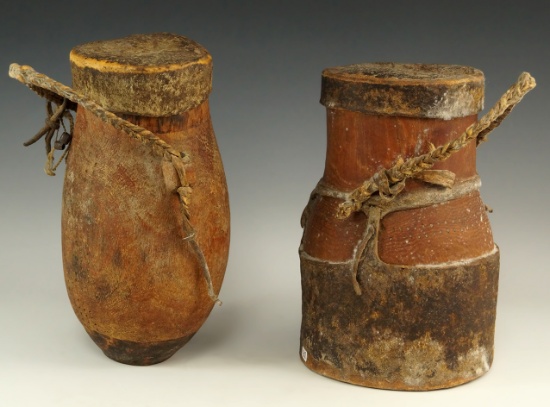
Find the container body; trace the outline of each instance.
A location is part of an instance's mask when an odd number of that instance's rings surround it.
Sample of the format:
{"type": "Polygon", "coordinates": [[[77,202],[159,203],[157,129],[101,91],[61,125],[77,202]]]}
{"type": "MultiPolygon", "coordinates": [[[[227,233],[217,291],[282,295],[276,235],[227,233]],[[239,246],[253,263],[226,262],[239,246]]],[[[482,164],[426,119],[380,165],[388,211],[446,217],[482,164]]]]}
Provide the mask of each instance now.
{"type": "Polygon", "coordinates": [[[155,145],[137,140],[107,123],[82,106],[78,106],[74,132],[67,160],[63,198],[62,223],[63,261],[68,294],[76,315],[90,336],[107,356],[119,362],[137,365],[150,365],[167,359],[189,340],[203,324],[214,304],[201,260],[191,239],[198,244],[208,268],[214,294],[220,290],[227,263],[229,244],[229,203],[224,171],[212,125],[207,97],[211,87],[211,57],[200,45],[182,36],[163,33],[134,36],[85,44],[71,51],[73,85],[77,91],[89,95],[106,109],[151,132],[186,157],[179,168],[155,145]],[[187,214],[183,212],[178,191],[179,186],[191,191],[187,196],[187,214]],[[187,185],[182,185],[178,171],[184,171],[187,185]],[[187,218],[195,233],[190,235],[188,227],[183,226],[187,218]]]}
{"type": "MultiPolygon", "coordinates": [[[[63,262],[68,293],[75,312],[89,334],[108,356],[119,361],[134,364],[151,364],[165,359],[186,343],[202,325],[213,306],[198,262],[185,237],[178,197],[167,190],[160,159],[151,154],[150,147],[143,145],[105,123],[85,110],[79,108],[65,177],[62,218],[63,262]]],[[[193,177],[193,191],[189,209],[191,221],[196,231],[196,238],[209,265],[215,292],[220,290],[227,261],[229,241],[229,205],[224,173],[208,111],[208,102],[177,117],[158,119],[134,117],[132,121],[150,129],[177,149],[188,152],[193,159],[187,174],[193,177]]]]}
{"type": "MultiPolygon", "coordinates": [[[[329,377],[358,385],[395,390],[427,390],[451,387],[472,380],[486,372],[492,363],[498,277],[498,250],[493,241],[485,206],[479,195],[479,181],[475,167],[475,144],[471,145],[433,168],[438,171],[452,172],[455,178],[453,187],[447,188],[418,179],[407,180],[403,191],[388,202],[376,197],[361,210],[344,219],[335,216],[344,197],[381,169],[391,167],[399,157],[406,159],[428,151],[431,143],[438,146],[454,139],[476,120],[475,112],[465,108],[466,115],[455,117],[446,109],[440,117],[426,117],[417,110],[388,113],[384,111],[357,111],[355,100],[350,106],[326,103],[328,136],[325,172],[306,209],[303,221],[304,231],[300,251],[303,299],[300,355],[307,368],[329,377]],[[367,230],[373,231],[365,240],[367,230]]],[[[399,75],[390,70],[386,85],[394,89],[402,86],[399,75]]],[[[365,78],[352,77],[363,87],[365,78]]]]}

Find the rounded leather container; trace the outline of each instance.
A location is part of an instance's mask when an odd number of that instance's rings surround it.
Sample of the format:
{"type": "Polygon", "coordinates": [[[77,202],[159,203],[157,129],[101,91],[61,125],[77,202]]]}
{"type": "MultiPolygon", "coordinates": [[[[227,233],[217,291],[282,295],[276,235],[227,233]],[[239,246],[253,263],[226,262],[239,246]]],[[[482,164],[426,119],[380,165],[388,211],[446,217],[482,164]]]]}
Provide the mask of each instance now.
{"type": "Polygon", "coordinates": [[[186,156],[185,172],[192,191],[187,205],[189,221],[197,233],[189,237],[182,226],[184,220],[175,186],[174,169],[152,152],[152,146],[135,140],[79,106],[65,176],[62,218],[63,259],[67,289],[75,313],[91,337],[107,356],[119,362],[138,365],[154,364],[169,358],[194,335],[204,322],[214,305],[197,255],[192,249],[189,238],[193,238],[201,249],[210,272],[214,292],[219,293],[227,262],[229,243],[229,206],[225,176],[210,117],[208,98],[211,88],[212,60],[207,50],[187,37],[162,33],[130,36],[120,39],[88,43],[74,48],[70,54],[74,89],[121,117],[152,132],[186,156]]]}

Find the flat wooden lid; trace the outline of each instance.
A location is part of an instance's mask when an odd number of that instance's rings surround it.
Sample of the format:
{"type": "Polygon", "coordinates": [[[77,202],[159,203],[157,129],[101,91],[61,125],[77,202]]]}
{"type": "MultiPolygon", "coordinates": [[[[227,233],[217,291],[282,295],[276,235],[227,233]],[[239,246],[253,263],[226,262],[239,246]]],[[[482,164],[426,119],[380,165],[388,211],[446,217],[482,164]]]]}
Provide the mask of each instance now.
{"type": "Polygon", "coordinates": [[[73,86],[77,91],[85,94],[108,110],[119,113],[148,116],[166,116],[178,114],[197,106],[207,98],[211,90],[212,60],[207,50],[194,41],[183,36],[166,33],[132,35],[119,39],[91,42],[76,47],[70,52],[70,57],[73,79],[73,86]]]}
{"type": "Polygon", "coordinates": [[[325,69],[322,74],[322,88],[321,103],[328,108],[344,109],[371,114],[391,115],[430,118],[449,119],[476,114],[483,109],[484,85],[484,76],[481,71],[470,67],[454,65],[426,64],[371,63],[366,63],[325,69]]]}

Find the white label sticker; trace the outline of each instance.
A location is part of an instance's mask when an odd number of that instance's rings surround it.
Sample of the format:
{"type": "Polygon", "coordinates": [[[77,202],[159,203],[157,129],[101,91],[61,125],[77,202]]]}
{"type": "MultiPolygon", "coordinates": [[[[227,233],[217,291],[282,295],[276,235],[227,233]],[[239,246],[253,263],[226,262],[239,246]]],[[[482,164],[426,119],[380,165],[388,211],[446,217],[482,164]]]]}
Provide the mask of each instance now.
{"type": "Polygon", "coordinates": [[[301,353],[302,358],[305,362],[306,360],[307,362],[308,354],[307,350],[303,347],[302,346],[301,353]]]}

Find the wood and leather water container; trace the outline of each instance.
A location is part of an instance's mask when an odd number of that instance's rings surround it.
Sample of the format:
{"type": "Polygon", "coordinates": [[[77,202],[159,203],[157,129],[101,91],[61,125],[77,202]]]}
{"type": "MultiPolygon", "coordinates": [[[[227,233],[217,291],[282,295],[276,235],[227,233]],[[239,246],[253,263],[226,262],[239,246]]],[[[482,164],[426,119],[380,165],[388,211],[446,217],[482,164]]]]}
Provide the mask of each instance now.
{"type": "Polygon", "coordinates": [[[308,368],[325,376],[359,385],[385,389],[426,390],[451,387],[473,380],[488,371],[492,363],[499,265],[499,251],[493,240],[486,207],[478,194],[480,184],[476,169],[476,142],[470,143],[447,159],[398,182],[381,169],[388,168],[430,151],[458,137],[477,120],[477,114],[483,107],[484,77],[481,71],[464,66],[376,63],[355,65],[326,69],[322,75],[322,103],[327,109],[327,154],[323,177],[313,192],[302,219],[304,229],[300,252],[303,296],[303,315],[301,331],[301,359],[308,368]],[[377,191],[354,210],[342,214],[342,207],[370,178],[377,191]]]}
{"type": "Polygon", "coordinates": [[[165,33],[157,33],[89,43],[75,47],[70,54],[73,82],[73,89],[51,79],[27,66],[11,65],[9,74],[48,100],[46,126],[24,145],[31,145],[45,135],[48,158],[45,169],[47,174],[55,176],[54,149],[65,150],[66,163],[62,215],[62,245],[64,270],[68,294],[76,315],[90,336],[108,357],[125,364],[144,365],[158,363],[170,357],[193,336],[202,325],[217,301],[227,263],[229,244],[229,203],[224,171],[211,121],[208,100],[212,82],[212,57],[201,45],[183,36],[165,33]]]}
{"type": "Polygon", "coordinates": [[[188,216],[196,236],[186,236],[177,193],[177,177],[171,164],[151,154],[151,146],[140,144],[83,108],[78,108],[74,133],[67,161],[63,199],[62,224],[63,260],[68,293],[75,312],[88,333],[108,357],[127,364],[154,364],[168,358],[189,340],[203,324],[214,304],[204,280],[200,262],[187,239],[193,237],[201,249],[210,272],[214,292],[219,292],[226,267],[229,243],[229,207],[225,176],[210,117],[208,97],[211,90],[212,58],[204,48],[188,38],[170,34],[149,34],[89,43],[74,48],[70,55],[74,89],[94,100],[107,110],[152,132],[188,158],[183,166],[192,191],[188,205],[188,216]]]}

